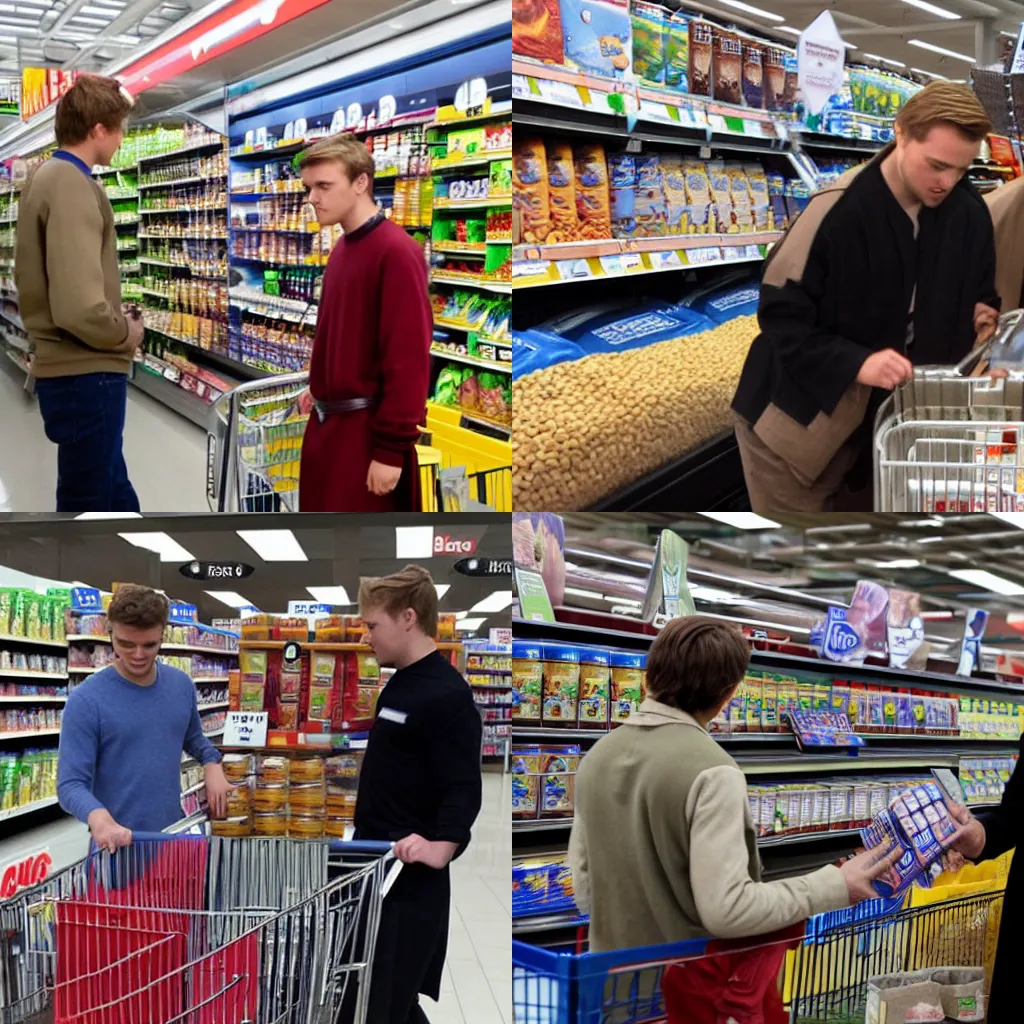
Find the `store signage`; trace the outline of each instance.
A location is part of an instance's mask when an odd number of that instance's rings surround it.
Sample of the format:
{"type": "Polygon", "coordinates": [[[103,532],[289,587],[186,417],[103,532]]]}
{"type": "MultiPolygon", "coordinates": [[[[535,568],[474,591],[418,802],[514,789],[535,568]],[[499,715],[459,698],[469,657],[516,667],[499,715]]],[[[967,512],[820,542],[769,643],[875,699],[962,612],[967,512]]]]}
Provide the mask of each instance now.
{"type": "Polygon", "coordinates": [[[670,619],[683,615],[692,615],[696,612],[693,599],[689,591],[686,576],[688,545],[679,535],[669,530],[663,530],[657,541],[654,560],[648,580],[642,617],[645,622],[655,622],[660,615],[670,619]]]}
{"type": "Polygon", "coordinates": [[[0,875],[0,899],[10,899],[20,890],[40,884],[48,877],[53,864],[48,848],[29,855],[7,865],[0,875]]]}
{"type": "Polygon", "coordinates": [[[434,538],[434,555],[456,555],[460,554],[469,555],[474,553],[477,548],[477,541],[473,538],[457,538],[447,534],[435,533],[434,538]]]}
{"type": "Polygon", "coordinates": [[[301,645],[296,641],[291,641],[285,644],[282,654],[283,661],[289,665],[293,665],[299,661],[301,657],[302,651],[301,645]]]}
{"type": "Polygon", "coordinates": [[[511,627],[490,628],[489,635],[489,642],[494,645],[511,645],[513,638],[511,627]]]}
{"type": "Polygon", "coordinates": [[[1013,59],[1011,64],[1009,73],[1012,74],[1024,73],[1024,24],[1023,22],[1018,32],[1014,50],[1013,59]]]}
{"type": "Polygon", "coordinates": [[[226,53],[230,52],[325,4],[330,0],[236,0],[119,73],[118,78],[129,91],[137,95],[226,53]]]}
{"type": "Polygon", "coordinates": [[[981,666],[981,644],[989,616],[989,611],[972,608],[967,610],[961,654],[957,670],[957,675],[968,677],[981,666]]]}
{"type": "Polygon", "coordinates": [[[515,567],[515,577],[521,617],[528,620],[551,623],[555,622],[555,616],[544,580],[540,573],[530,569],[515,567]]]}
{"type": "Polygon", "coordinates": [[[197,614],[197,606],[181,602],[171,602],[169,610],[169,620],[178,623],[195,623],[197,614]]]}
{"type": "Polygon", "coordinates": [[[512,560],[474,559],[463,559],[455,563],[454,568],[460,574],[473,577],[486,577],[511,576],[513,568],[512,560]]]}
{"type": "Polygon", "coordinates": [[[226,716],[223,744],[226,748],[237,747],[252,747],[261,748],[267,746],[268,718],[268,712],[251,712],[229,711],[226,716]]]}
{"type": "Polygon", "coordinates": [[[819,115],[831,96],[839,94],[842,88],[845,59],[845,46],[831,14],[824,10],[800,36],[797,49],[798,71],[798,87],[809,115],[819,115]]]}
{"type": "Polygon", "coordinates": [[[88,611],[103,611],[102,596],[100,590],[96,588],[86,587],[73,587],[71,591],[72,607],[77,610],[88,611]]]}
{"type": "Polygon", "coordinates": [[[247,578],[255,571],[253,567],[241,562],[205,562],[193,561],[179,567],[179,573],[191,579],[203,581],[247,578]]]}
{"type": "Polygon", "coordinates": [[[20,111],[21,119],[27,120],[54,103],[69,90],[78,75],[78,71],[66,71],[56,68],[22,68],[20,111]]]}
{"type": "Polygon", "coordinates": [[[0,115],[18,116],[20,112],[20,103],[21,81],[16,78],[1,78],[0,83],[0,115]]]}

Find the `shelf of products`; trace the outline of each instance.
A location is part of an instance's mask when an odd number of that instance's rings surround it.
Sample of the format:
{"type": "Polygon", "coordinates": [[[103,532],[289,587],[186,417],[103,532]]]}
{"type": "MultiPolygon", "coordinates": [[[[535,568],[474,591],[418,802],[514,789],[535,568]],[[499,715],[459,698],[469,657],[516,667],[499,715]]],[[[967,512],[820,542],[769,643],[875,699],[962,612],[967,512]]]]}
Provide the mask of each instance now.
{"type": "Polygon", "coordinates": [[[512,646],[493,644],[482,641],[466,641],[464,645],[465,653],[465,675],[474,693],[474,699],[483,717],[483,754],[485,758],[501,758],[506,773],[510,766],[512,686],[512,646]]]}

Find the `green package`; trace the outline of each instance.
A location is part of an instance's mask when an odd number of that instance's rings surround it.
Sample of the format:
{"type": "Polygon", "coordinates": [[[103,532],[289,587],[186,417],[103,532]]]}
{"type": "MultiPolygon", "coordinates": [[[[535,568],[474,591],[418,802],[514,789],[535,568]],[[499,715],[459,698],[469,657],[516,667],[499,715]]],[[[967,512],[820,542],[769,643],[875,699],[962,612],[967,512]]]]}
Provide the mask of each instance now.
{"type": "Polygon", "coordinates": [[[11,614],[10,627],[10,635],[16,637],[26,637],[26,620],[27,602],[30,592],[19,589],[14,592],[11,614]]]}
{"type": "Polygon", "coordinates": [[[665,85],[669,88],[684,93],[689,92],[689,18],[677,11],[671,14],[667,22],[665,33],[665,85]]]}
{"type": "Polygon", "coordinates": [[[8,588],[0,588],[0,636],[11,635],[11,618],[13,598],[13,591],[8,588]]]}
{"type": "Polygon", "coordinates": [[[633,0],[631,7],[633,62],[634,73],[641,82],[654,86],[664,86],[666,75],[666,37],[669,12],[659,5],[641,0],[633,0]]]}

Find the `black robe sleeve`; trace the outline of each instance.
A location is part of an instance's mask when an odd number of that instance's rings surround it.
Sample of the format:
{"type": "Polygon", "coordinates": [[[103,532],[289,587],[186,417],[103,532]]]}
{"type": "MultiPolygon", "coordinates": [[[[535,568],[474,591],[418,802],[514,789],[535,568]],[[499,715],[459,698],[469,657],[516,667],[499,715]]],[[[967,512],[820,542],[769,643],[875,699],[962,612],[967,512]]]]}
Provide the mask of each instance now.
{"type": "MultiPolygon", "coordinates": [[[[1018,760],[1018,765],[1011,776],[999,807],[977,814],[979,820],[984,825],[986,833],[986,844],[979,860],[993,859],[1016,847],[1024,820],[1024,777],[1018,760]]],[[[1024,739],[1020,747],[1024,754],[1024,739]]]]}

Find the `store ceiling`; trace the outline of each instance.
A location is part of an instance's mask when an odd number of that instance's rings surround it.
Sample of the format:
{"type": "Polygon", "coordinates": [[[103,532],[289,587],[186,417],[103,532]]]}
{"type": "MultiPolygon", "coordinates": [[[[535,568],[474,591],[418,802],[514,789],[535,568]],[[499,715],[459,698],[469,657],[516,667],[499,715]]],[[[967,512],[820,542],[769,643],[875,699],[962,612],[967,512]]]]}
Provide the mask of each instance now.
{"type": "MultiPolygon", "coordinates": [[[[496,591],[510,591],[509,577],[474,579],[453,570],[460,555],[414,558],[397,558],[395,525],[382,525],[382,517],[310,515],[298,517],[205,516],[106,521],[29,521],[0,523],[0,566],[65,583],[80,582],[109,591],[113,582],[134,582],[164,590],[170,598],[197,604],[201,621],[235,616],[233,609],[205,592],[233,589],[261,611],[285,613],[290,600],[314,600],[307,587],[342,586],[352,602],[356,601],[360,577],[386,575],[413,561],[428,568],[436,583],[450,586],[439,605],[443,611],[466,611],[482,621],[475,634],[485,636],[490,628],[509,624],[509,608],[491,614],[471,612],[472,607],[496,591]],[[244,562],[256,570],[249,578],[228,583],[200,582],[183,577],[178,570],[183,561],[161,562],[158,554],[125,541],[119,532],[165,532],[199,561],[244,562]],[[235,531],[255,529],[290,529],[308,561],[264,561],[235,531]]],[[[464,515],[434,519],[436,533],[476,543],[474,554],[483,558],[510,559],[512,531],[508,517],[464,515]]],[[[408,525],[429,525],[431,518],[405,516],[408,525]]],[[[337,611],[354,613],[356,608],[337,606],[337,611]]]]}
{"type": "Polygon", "coordinates": [[[746,0],[747,4],[784,20],[743,12],[720,0],[709,0],[691,6],[737,22],[745,29],[776,36],[781,42],[793,45],[796,36],[779,26],[803,30],[824,10],[830,11],[844,40],[857,48],[849,50],[850,60],[901,71],[915,69],[954,80],[968,78],[976,53],[975,30],[984,20],[990,21],[997,40],[996,59],[1001,58],[1001,47],[1014,37],[1024,17],[1024,3],[1007,0],[932,0],[932,6],[960,17],[946,18],[904,0],[746,0]],[[967,56],[968,60],[942,55],[912,44],[910,40],[918,40],[967,56]],[[887,66],[867,55],[889,59],[887,66]]]}
{"type": "MultiPolygon", "coordinates": [[[[577,513],[565,515],[567,564],[622,574],[620,597],[636,596],[652,558],[658,529],[671,527],[690,543],[691,588],[696,585],[698,610],[729,608],[728,593],[744,597],[743,608],[754,608],[768,620],[803,624],[819,616],[829,601],[848,602],[858,579],[874,579],[922,594],[924,610],[935,616],[928,624],[929,630],[952,638],[961,630],[966,608],[981,607],[991,611],[987,642],[1017,648],[1024,646],[1024,530],[989,515],[918,516],[893,514],[827,515],[776,514],[779,530],[739,530],[694,513],[619,514],[577,513]],[[993,584],[1019,593],[1004,594],[950,575],[963,570],[986,570],[997,577],[993,584]],[[761,589],[742,586],[742,581],[762,583],[761,589]]],[[[590,589],[578,578],[575,585],[590,589]]]]}

